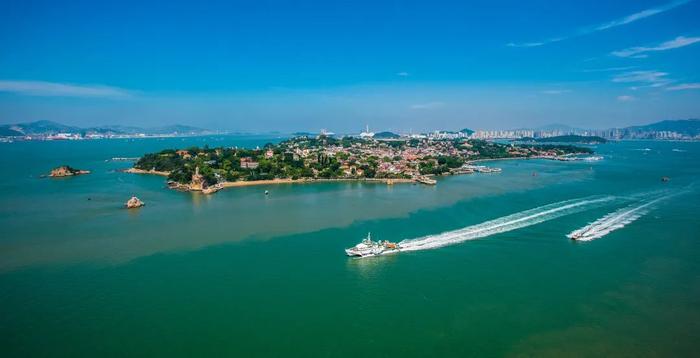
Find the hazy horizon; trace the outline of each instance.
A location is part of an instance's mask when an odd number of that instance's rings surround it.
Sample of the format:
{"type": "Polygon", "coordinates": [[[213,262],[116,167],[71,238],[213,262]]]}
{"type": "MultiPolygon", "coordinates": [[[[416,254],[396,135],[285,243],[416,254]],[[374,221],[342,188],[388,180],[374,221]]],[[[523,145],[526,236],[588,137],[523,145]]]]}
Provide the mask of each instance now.
{"type": "MultiPolygon", "coordinates": [[[[355,130],[333,132],[329,127],[317,128],[307,128],[283,130],[270,129],[254,130],[244,130],[204,127],[193,125],[186,123],[171,123],[152,126],[130,125],[113,124],[107,123],[85,125],[85,126],[59,122],[48,120],[38,120],[30,122],[11,123],[11,125],[27,124],[46,121],[58,124],[81,128],[82,129],[116,127],[150,129],[156,129],[174,126],[187,126],[213,132],[225,133],[258,134],[273,134],[278,133],[282,134],[305,133],[318,133],[322,131],[332,132],[339,135],[358,134],[369,127],[369,130],[376,133],[381,132],[392,132],[400,134],[419,133],[427,133],[435,131],[451,131],[455,132],[465,129],[469,129],[474,131],[523,130],[540,130],[544,131],[563,130],[569,129],[574,130],[602,130],[626,128],[624,127],[602,127],[598,128],[590,127],[580,127],[572,126],[561,123],[550,123],[542,126],[522,127],[493,128],[487,127],[468,127],[436,128],[424,130],[415,130],[412,128],[405,129],[401,128],[378,128],[366,126],[355,130]]],[[[633,124],[626,127],[635,126],[642,126],[657,123],[665,120],[659,120],[646,123],[633,124]]],[[[672,120],[691,120],[696,121],[700,119],[692,118],[682,119],[669,119],[672,120]]]]}
{"type": "Polygon", "coordinates": [[[119,125],[148,127],[181,124],[217,130],[254,132],[328,130],[341,133],[357,132],[366,125],[376,129],[407,132],[441,129],[498,129],[529,128],[558,123],[580,128],[597,129],[645,124],[662,120],[700,118],[700,78],[698,67],[700,34],[695,15],[700,12],[700,3],[691,0],[657,1],[627,3],[527,2],[504,1],[494,6],[491,2],[378,4],[368,1],[344,5],[310,1],[301,4],[266,2],[252,4],[226,3],[199,5],[176,2],[165,5],[120,2],[115,4],[83,2],[64,4],[36,1],[0,4],[0,36],[3,50],[0,54],[0,124],[48,120],[74,126],[119,125]]]}

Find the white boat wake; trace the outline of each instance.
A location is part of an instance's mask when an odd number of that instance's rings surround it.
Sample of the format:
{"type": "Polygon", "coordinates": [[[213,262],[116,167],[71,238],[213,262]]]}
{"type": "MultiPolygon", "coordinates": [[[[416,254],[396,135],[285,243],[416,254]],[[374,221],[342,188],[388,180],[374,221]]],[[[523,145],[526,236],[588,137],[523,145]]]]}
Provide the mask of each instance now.
{"type": "Polygon", "coordinates": [[[643,216],[653,209],[655,204],[671,197],[680,194],[675,194],[662,196],[642,204],[638,203],[618,210],[608,214],[584,227],[569,233],[566,237],[579,241],[591,241],[605,236],[611,232],[622,228],[643,216]]]}
{"type": "Polygon", "coordinates": [[[493,235],[526,227],[564,216],[583,211],[599,205],[603,205],[617,199],[613,196],[598,196],[564,201],[546,205],[517,213],[461,229],[402,241],[398,244],[401,251],[413,251],[437,248],[493,235]]]}

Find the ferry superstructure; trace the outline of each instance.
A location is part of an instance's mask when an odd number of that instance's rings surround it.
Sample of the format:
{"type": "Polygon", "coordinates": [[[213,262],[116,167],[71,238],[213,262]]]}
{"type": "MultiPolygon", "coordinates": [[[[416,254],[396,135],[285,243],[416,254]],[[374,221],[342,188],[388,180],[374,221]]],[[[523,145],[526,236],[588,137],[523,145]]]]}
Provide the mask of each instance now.
{"type": "Polygon", "coordinates": [[[400,251],[398,244],[390,242],[386,240],[373,241],[371,238],[371,233],[368,233],[367,237],[358,244],[345,250],[347,255],[353,257],[365,257],[381,255],[393,253],[400,251]]]}

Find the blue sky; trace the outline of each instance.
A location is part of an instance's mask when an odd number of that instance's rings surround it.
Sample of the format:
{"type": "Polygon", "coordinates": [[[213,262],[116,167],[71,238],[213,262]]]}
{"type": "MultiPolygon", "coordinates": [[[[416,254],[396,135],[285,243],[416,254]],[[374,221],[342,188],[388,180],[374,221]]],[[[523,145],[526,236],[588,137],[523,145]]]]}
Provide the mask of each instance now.
{"type": "Polygon", "coordinates": [[[179,123],[210,128],[249,131],[284,131],[328,129],[340,132],[355,131],[367,124],[376,129],[404,130],[517,128],[559,123],[580,127],[602,128],[652,122],[657,120],[700,117],[700,0],[658,1],[342,1],[261,1],[196,4],[192,2],[0,1],[0,124],[46,119],[77,125],[121,124],[146,126],[179,123]]]}

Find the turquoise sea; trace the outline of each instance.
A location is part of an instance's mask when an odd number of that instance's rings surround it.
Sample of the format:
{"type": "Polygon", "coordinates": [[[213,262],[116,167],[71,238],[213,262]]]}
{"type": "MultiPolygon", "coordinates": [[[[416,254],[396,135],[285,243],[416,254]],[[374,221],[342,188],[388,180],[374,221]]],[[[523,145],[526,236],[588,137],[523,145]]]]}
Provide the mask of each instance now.
{"type": "Polygon", "coordinates": [[[503,173],[443,177],[435,187],[408,184],[330,183],[231,188],[210,196],[168,190],[162,177],[119,173],[131,163],[107,161],[113,157],[134,157],[160,149],[195,145],[255,147],[281,138],[258,136],[216,136],[161,139],[0,143],[0,345],[1,357],[122,357],[126,356],[337,357],[505,357],[619,356],[626,357],[693,357],[700,351],[700,186],[700,143],[637,141],[609,143],[594,148],[605,159],[592,163],[517,160],[489,163],[502,168],[503,173]],[[370,231],[374,238],[414,243],[415,251],[364,259],[348,259],[342,250],[359,242],[370,231]],[[565,235],[605,217],[598,239],[574,243],[565,235]],[[93,171],[90,175],[58,179],[39,178],[61,163],[93,171]],[[121,206],[133,194],[148,204],[140,210],[126,210],[121,206]],[[432,244],[417,249],[416,238],[432,244]]]}

